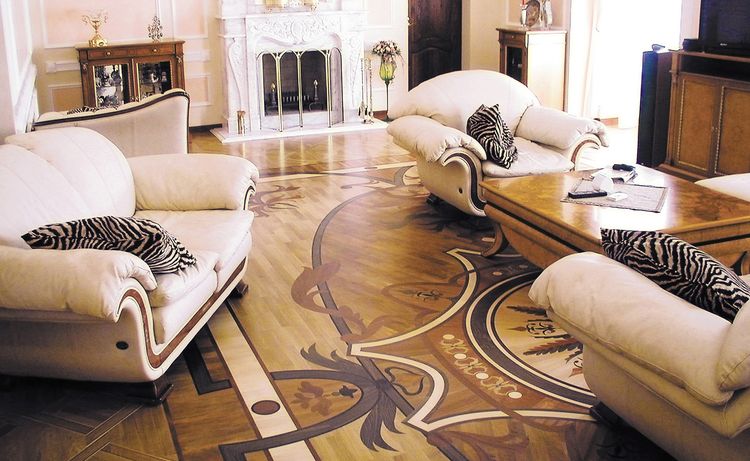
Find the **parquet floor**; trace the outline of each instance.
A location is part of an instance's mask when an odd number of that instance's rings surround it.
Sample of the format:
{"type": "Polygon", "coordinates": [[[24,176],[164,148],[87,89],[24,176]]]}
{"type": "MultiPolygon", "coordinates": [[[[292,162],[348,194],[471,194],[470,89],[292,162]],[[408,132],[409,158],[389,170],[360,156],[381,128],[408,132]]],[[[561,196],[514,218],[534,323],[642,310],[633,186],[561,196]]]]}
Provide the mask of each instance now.
{"type": "Polygon", "coordinates": [[[445,206],[429,207],[411,156],[393,144],[384,130],[221,146],[209,133],[193,133],[190,151],[225,153],[247,157],[258,166],[263,177],[252,205],[256,218],[253,229],[254,244],[245,280],[251,287],[245,298],[227,301],[167,374],[176,387],[165,405],[151,408],[71,382],[29,379],[0,394],[0,460],[440,460],[660,460],[669,458],[640,435],[626,428],[611,430],[592,422],[586,409],[594,400],[581,376],[580,344],[553,324],[525,295],[538,270],[510,249],[488,260],[478,254],[492,236],[489,225],[484,219],[468,218],[445,206]]]}

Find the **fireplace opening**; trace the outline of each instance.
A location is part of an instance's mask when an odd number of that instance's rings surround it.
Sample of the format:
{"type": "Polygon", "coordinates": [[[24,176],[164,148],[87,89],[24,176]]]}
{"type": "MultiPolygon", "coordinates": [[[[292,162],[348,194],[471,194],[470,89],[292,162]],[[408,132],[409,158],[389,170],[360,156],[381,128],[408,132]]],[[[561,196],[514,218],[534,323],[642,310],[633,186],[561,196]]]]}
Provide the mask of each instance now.
{"type": "Polygon", "coordinates": [[[337,48],[323,50],[287,51],[262,53],[258,59],[261,96],[261,127],[282,131],[290,126],[321,125],[331,126],[344,121],[342,69],[341,51],[337,48]]]}

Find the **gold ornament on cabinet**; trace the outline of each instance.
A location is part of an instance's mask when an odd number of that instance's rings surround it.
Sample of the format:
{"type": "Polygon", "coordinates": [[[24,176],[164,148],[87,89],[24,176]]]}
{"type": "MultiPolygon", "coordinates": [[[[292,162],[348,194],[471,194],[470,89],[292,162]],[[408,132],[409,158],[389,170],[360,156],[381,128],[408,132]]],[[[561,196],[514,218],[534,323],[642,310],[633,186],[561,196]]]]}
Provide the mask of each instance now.
{"type": "Polygon", "coordinates": [[[108,42],[100,33],[101,26],[107,22],[108,14],[106,10],[100,10],[82,15],[82,19],[84,23],[91,25],[94,30],[94,36],[89,41],[89,46],[94,47],[102,47],[106,46],[108,42]]]}

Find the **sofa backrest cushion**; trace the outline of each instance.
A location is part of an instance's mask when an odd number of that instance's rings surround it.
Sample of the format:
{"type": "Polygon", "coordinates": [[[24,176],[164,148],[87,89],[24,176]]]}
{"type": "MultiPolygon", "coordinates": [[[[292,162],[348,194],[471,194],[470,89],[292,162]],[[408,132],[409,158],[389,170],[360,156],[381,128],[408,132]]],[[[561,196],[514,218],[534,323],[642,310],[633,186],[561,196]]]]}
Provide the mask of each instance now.
{"type": "MultiPolygon", "coordinates": [[[[14,135],[5,139],[7,143],[24,147],[48,162],[64,176],[85,202],[93,216],[133,216],[135,209],[135,194],[133,177],[128,163],[117,147],[101,134],[87,128],[69,127],[14,135]]],[[[73,218],[81,218],[87,216],[77,216],[73,218]]],[[[46,193],[52,192],[45,189],[46,193]]]]}
{"type": "Polygon", "coordinates": [[[153,95],[140,101],[128,103],[115,108],[106,108],[92,112],[82,112],[70,114],[62,112],[49,112],[41,115],[32,128],[36,131],[72,126],[90,128],[103,135],[117,146],[125,157],[172,153],[187,153],[189,96],[183,89],[173,89],[161,94],[153,95]]]}
{"type": "Polygon", "coordinates": [[[90,215],[89,207],[67,179],[51,164],[29,151],[14,145],[0,145],[0,245],[29,249],[28,245],[20,237],[30,230],[49,223],[66,221],[90,215]]]}
{"type": "Polygon", "coordinates": [[[487,106],[498,104],[503,118],[510,130],[514,133],[523,114],[528,107],[539,104],[538,99],[525,85],[506,75],[498,72],[483,70],[467,70],[443,74],[428,80],[415,87],[404,98],[393,104],[388,114],[393,119],[408,115],[420,115],[434,119],[442,124],[465,132],[467,119],[483,104],[487,106]]]}

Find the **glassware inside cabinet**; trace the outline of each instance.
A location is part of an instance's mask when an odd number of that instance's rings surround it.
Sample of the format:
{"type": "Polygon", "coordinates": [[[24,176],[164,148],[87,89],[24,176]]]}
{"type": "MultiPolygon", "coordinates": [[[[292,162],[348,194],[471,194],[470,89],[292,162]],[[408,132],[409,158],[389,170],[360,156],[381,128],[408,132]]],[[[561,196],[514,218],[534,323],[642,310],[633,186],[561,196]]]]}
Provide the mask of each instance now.
{"type": "Polygon", "coordinates": [[[108,65],[100,65],[94,67],[94,83],[96,98],[96,107],[115,107],[130,101],[129,86],[129,72],[127,64],[110,64],[108,65]]]}
{"type": "Polygon", "coordinates": [[[173,88],[173,79],[170,61],[162,61],[160,62],[149,62],[137,63],[138,87],[138,98],[142,99],[155,94],[161,94],[173,88]]]}

